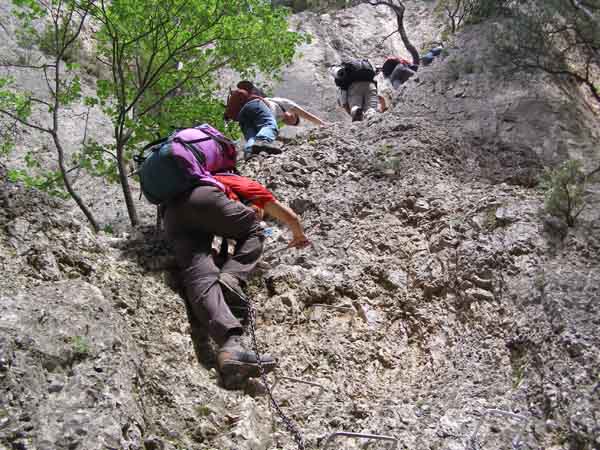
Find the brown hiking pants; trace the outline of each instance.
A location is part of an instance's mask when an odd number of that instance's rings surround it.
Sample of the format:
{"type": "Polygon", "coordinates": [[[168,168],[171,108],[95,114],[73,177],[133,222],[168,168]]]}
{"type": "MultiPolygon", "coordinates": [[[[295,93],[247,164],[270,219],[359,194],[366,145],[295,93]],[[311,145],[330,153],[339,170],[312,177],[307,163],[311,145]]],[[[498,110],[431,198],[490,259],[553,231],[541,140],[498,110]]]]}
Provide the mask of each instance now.
{"type": "Polygon", "coordinates": [[[241,331],[242,327],[226,303],[218,280],[220,272],[228,272],[244,282],[255,267],[262,253],[264,237],[262,228],[256,218],[254,210],[246,207],[241,203],[230,200],[220,189],[210,186],[199,186],[192,191],[190,195],[166,207],[164,221],[167,234],[174,246],[177,262],[180,268],[186,297],[200,326],[221,346],[226,339],[229,331],[241,331]],[[220,270],[216,265],[212,255],[212,243],[215,235],[236,241],[234,256],[229,257],[220,270]]]}

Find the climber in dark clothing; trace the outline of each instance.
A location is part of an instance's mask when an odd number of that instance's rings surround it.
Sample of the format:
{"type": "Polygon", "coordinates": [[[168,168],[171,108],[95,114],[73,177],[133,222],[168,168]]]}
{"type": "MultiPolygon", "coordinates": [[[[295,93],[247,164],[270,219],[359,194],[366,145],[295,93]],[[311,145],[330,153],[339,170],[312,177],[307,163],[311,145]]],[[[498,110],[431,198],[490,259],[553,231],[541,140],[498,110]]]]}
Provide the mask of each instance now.
{"type": "Polygon", "coordinates": [[[383,76],[390,81],[395,90],[397,89],[410,78],[415,75],[418,68],[418,66],[410,64],[409,61],[402,58],[390,57],[383,63],[382,70],[383,76]]]}
{"type": "MultiPolygon", "coordinates": [[[[243,295],[242,287],[255,267],[262,253],[264,236],[254,210],[228,198],[224,191],[214,186],[201,185],[195,188],[188,194],[166,206],[164,210],[164,222],[167,235],[174,245],[178,266],[180,267],[185,294],[195,317],[218,345],[217,366],[225,387],[236,384],[249,377],[260,376],[256,353],[244,349],[241,342],[243,329],[238,319],[234,316],[226,302],[226,297],[243,295]],[[235,251],[220,269],[215,263],[212,253],[212,243],[215,235],[236,241],[235,251]]],[[[262,355],[262,365],[266,372],[271,371],[277,363],[268,355],[262,355]]]]}
{"type": "MultiPolygon", "coordinates": [[[[164,210],[164,221],[167,235],[173,244],[185,291],[185,296],[200,327],[218,344],[217,366],[225,387],[234,387],[247,378],[260,376],[256,353],[245,350],[241,344],[242,325],[231,310],[246,310],[243,288],[262,254],[264,237],[259,220],[264,212],[286,224],[293,234],[289,247],[302,248],[309,245],[298,216],[288,207],[280,203],[264,186],[253,180],[228,173],[213,176],[224,189],[213,186],[198,186],[187,195],[167,205],[164,210]],[[234,255],[224,252],[222,264],[217,265],[212,249],[214,235],[223,237],[226,246],[228,238],[236,241],[234,255]],[[240,200],[245,200],[253,207],[246,207],[240,200]]],[[[262,366],[268,374],[275,366],[275,360],[268,355],[261,355],[262,366]]]]}

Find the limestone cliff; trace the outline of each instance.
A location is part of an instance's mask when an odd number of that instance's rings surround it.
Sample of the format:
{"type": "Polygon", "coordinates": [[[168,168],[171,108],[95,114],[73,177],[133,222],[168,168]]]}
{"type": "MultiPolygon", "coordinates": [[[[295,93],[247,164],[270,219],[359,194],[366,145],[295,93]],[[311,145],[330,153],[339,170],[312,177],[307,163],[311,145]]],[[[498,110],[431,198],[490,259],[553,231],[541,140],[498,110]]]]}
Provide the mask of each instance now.
{"type": "MultiPolygon", "coordinates": [[[[293,23],[316,36],[275,90],[338,122],[327,128],[302,130],[285,144],[283,155],[257,158],[239,166],[243,174],[257,178],[301,215],[313,246],[305,250],[286,250],[287,231],[271,222],[263,260],[249,291],[257,307],[259,345],[280,359],[280,368],[270,379],[283,411],[297,422],[312,450],[329,433],[342,430],[396,436],[399,448],[482,449],[594,449],[600,447],[599,326],[600,190],[592,183],[586,193],[587,205],[576,228],[567,230],[543,214],[543,196],[534,185],[542,166],[577,156],[590,166],[599,159],[597,115],[576,88],[540,78],[533,84],[508,77],[494,63],[482,29],[469,28],[448,47],[448,53],[392,95],[392,109],[354,125],[334,110],[334,88],[324,68],[346,51],[376,58],[401,51],[398,42],[371,54],[371,45],[389,33],[389,15],[364,6],[321,16],[304,12],[293,23]],[[286,376],[320,384],[324,391],[288,380],[286,376]]],[[[250,383],[243,392],[220,389],[211,353],[193,346],[194,328],[171,275],[172,258],[165,242],[155,232],[148,207],[145,227],[125,233],[93,235],[67,204],[8,182],[1,172],[0,202],[0,449],[69,449],[296,449],[258,383],[250,383]]],[[[419,46],[435,37],[436,25],[427,2],[414,3],[408,18],[419,46]]],[[[107,218],[120,202],[87,180],[90,197],[106,203],[107,218]]],[[[338,439],[334,448],[386,448],[380,443],[338,439]]]]}

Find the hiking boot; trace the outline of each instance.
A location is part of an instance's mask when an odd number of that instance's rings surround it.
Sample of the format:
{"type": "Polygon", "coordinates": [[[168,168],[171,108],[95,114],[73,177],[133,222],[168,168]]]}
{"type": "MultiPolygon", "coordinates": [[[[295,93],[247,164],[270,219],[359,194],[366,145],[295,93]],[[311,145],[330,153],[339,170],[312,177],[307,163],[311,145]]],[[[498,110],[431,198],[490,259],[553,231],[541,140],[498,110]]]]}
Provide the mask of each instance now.
{"type": "Polygon", "coordinates": [[[242,282],[235,276],[229,273],[220,273],[219,277],[219,281],[225,301],[229,307],[234,316],[243,322],[247,319],[248,311],[248,302],[242,287],[242,282]]]}
{"type": "Polygon", "coordinates": [[[362,121],[363,119],[363,112],[362,108],[356,106],[352,108],[351,112],[352,122],[358,121],[362,121]]]}
{"type": "MultiPolygon", "coordinates": [[[[217,357],[217,367],[221,376],[223,386],[228,389],[239,387],[243,382],[249,378],[255,378],[260,376],[260,372],[258,360],[255,352],[246,350],[243,346],[241,336],[234,335],[229,337],[223,346],[219,349],[217,357]]],[[[262,366],[265,374],[269,373],[276,367],[276,363],[275,359],[264,353],[261,358],[262,366]]]]}
{"type": "Polygon", "coordinates": [[[376,114],[376,110],[372,108],[370,108],[365,112],[364,113],[364,118],[368,119],[376,114]]]}
{"type": "Polygon", "coordinates": [[[258,154],[263,151],[269,154],[281,154],[282,151],[279,145],[274,142],[271,142],[265,139],[257,139],[254,143],[251,148],[251,154],[258,154]]]}

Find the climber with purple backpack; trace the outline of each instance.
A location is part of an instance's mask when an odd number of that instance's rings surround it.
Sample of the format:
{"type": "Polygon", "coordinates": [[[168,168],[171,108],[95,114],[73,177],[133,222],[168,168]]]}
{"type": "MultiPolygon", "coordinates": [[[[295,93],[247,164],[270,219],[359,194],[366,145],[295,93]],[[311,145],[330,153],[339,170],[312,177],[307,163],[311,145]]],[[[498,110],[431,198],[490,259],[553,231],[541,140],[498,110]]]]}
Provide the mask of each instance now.
{"type": "MultiPolygon", "coordinates": [[[[228,188],[212,175],[218,173],[235,172],[236,156],[236,145],[208,124],[177,130],[165,139],[149,144],[144,150],[147,156],[136,157],[142,192],[149,202],[161,205],[167,237],[173,244],[187,303],[204,331],[218,344],[217,367],[225,387],[234,387],[247,378],[260,376],[259,360],[256,353],[245,349],[241,343],[242,327],[228,305],[228,298],[238,297],[262,253],[264,237],[262,228],[253,209],[228,198],[228,188]],[[222,267],[218,267],[213,259],[212,244],[215,235],[236,241],[234,253],[227,258],[222,267]]],[[[265,372],[275,369],[276,363],[271,356],[263,354],[260,361],[265,372]]]]}

